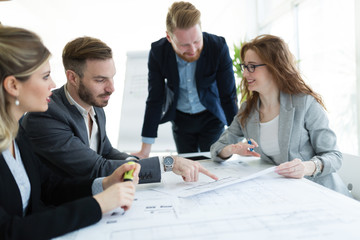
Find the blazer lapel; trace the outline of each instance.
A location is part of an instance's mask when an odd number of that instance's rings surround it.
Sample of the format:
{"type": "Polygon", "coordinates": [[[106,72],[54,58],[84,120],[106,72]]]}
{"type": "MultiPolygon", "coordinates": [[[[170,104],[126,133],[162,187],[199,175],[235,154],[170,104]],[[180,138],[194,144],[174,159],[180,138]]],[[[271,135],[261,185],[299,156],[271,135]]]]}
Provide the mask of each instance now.
{"type": "Polygon", "coordinates": [[[75,106],[70,104],[70,103],[65,94],[64,87],[67,85],[64,85],[60,90],[60,95],[64,104],[71,113],[71,118],[73,119],[75,124],[78,129],[78,135],[83,142],[88,146],[89,146],[89,141],[88,139],[87,130],[84,119],[81,114],[75,106]]]}
{"type": "Polygon", "coordinates": [[[278,163],[279,164],[288,161],[288,157],[290,140],[293,123],[294,119],[295,109],[292,104],[292,99],[291,95],[284,93],[280,92],[280,105],[279,126],[279,134],[278,132],[280,150],[281,158],[282,162],[278,163]]]}
{"type": "Polygon", "coordinates": [[[0,198],[6,205],[7,210],[9,213],[16,214],[19,216],[22,216],[22,202],[19,188],[18,187],[16,181],[3,157],[3,156],[0,152],[0,184],[1,188],[0,193],[0,198]]]}
{"type": "Polygon", "coordinates": [[[176,54],[172,48],[172,47],[169,43],[168,50],[168,58],[169,60],[164,71],[166,71],[164,82],[164,91],[165,99],[163,103],[162,110],[162,114],[161,119],[165,118],[166,119],[165,115],[168,115],[170,111],[170,115],[175,114],[176,108],[177,98],[179,90],[180,82],[179,74],[177,64],[176,54]]]}
{"type": "Polygon", "coordinates": [[[207,39],[203,37],[203,48],[200,54],[200,56],[198,60],[197,59],[195,74],[195,79],[197,88],[199,89],[199,84],[202,80],[204,75],[204,70],[205,66],[204,66],[207,61],[206,62],[207,56],[206,52],[207,50],[207,39]]]}
{"type": "Polygon", "coordinates": [[[99,109],[96,107],[94,107],[95,114],[96,112],[95,118],[97,122],[99,134],[99,139],[98,154],[102,154],[104,146],[104,142],[103,139],[105,139],[105,132],[106,134],[105,127],[105,123],[104,125],[105,120],[104,117],[106,116],[99,113],[99,109]]]}
{"type": "MultiPolygon", "coordinates": [[[[256,149],[256,153],[257,152],[261,155],[261,159],[262,159],[265,161],[275,163],[275,162],[262,152],[262,150],[260,140],[260,118],[259,113],[257,110],[253,110],[249,118],[246,129],[247,129],[246,132],[244,132],[245,137],[247,138],[251,138],[256,141],[259,145],[259,148],[256,149]],[[252,134],[253,135],[249,135],[248,132],[251,132],[252,134]]],[[[257,104],[257,109],[259,109],[260,105],[260,99],[257,104]]]]}
{"type": "Polygon", "coordinates": [[[168,57],[169,61],[164,71],[167,72],[168,78],[167,76],[166,81],[173,81],[171,82],[167,82],[167,85],[170,86],[174,86],[174,91],[178,92],[177,91],[178,87],[179,89],[180,80],[179,75],[177,62],[176,55],[175,51],[173,50],[171,45],[169,43],[168,50],[168,57]],[[175,88],[176,86],[176,90],[175,88]]]}
{"type": "Polygon", "coordinates": [[[19,147],[20,152],[22,161],[28,177],[30,184],[31,188],[30,197],[27,210],[28,212],[32,212],[34,207],[38,204],[35,202],[39,199],[34,196],[37,196],[41,194],[39,191],[39,187],[41,186],[41,182],[39,180],[38,170],[35,168],[34,163],[35,162],[31,161],[33,157],[30,152],[31,150],[26,142],[24,142],[24,136],[20,137],[17,137],[16,140],[19,147]]]}
{"type": "Polygon", "coordinates": [[[254,139],[257,143],[259,143],[260,137],[260,133],[259,122],[260,124],[259,117],[259,113],[257,110],[253,110],[251,114],[250,115],[247,125],[246,130],[244,133],[244,135],[246,138],[250,138],[254,139]],[[249,133],[253,133],[251,135],[247,134],[249,133]]]}
{"type": "Polygon", "coordinates": [[[202,80],[204,72],[203,73],[204,65],[205,61],[206,63],[206,57],[204,53],[205,52],[200,53],[205,56],[202,56],[197,60],[195,74],[195,79],[197,88],[199,88],[199,84],[202,80]]]}

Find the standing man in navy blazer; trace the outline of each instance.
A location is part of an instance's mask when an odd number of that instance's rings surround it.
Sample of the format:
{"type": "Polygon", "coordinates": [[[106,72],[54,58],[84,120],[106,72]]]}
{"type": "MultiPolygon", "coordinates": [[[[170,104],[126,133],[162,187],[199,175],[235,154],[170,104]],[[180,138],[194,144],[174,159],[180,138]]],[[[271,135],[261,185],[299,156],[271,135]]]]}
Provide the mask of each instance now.
{"type": "Polygon", "coordinates": [[[166,37],[152,43],[148,63],[148,89],[149,93],[146,103],[146,107],[142,131],[142,146],[140,152],[132,154],[141,158],[148,157],[156,137],[159,124],[171,121],[174,138],[178,153],[185,153],[203,151],[209,151],[210,147],[220,136],[224,129],[224,125],[230,125],[238,110],[235,82],[232,61],[229,55],[229,50],[224,38],[201,31],[200,12],[190,2],[175,2],[169,9],[166,21],[166,37]]]}

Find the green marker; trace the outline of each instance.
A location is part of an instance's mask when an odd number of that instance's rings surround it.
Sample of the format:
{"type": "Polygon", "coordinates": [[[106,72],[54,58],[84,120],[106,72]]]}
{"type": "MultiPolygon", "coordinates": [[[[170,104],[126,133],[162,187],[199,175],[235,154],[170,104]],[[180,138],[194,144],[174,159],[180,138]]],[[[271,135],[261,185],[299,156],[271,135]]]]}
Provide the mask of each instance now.
{"type": "MultiPolygon", "coordinates": [[[[132,181],[133,179],[133,175],[134,169],[131,170],[126,172],[125,171],[124,177],[124,181],[132,181]]],[[[128,161],[130,162],[128,162],[126,163],[132,165],[136,163],[132,161],[128,161]]]]}

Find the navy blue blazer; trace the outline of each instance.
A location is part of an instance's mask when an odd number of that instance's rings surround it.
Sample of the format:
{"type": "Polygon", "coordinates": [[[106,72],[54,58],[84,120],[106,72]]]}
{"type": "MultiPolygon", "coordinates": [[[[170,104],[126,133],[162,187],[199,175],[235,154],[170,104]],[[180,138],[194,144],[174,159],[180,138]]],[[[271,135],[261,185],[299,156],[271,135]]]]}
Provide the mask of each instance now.
{"type": "MultiPolygon", "coordinates": [[[[64,87],[54,90],[50,101],[48,111],[36,113],[27,113],[20,123],[24,128],[19,131],[25,130],[33,146],[33,150],[39,155],[41,160],[58,173],[64,176],[82,176],[90,178],[106,176],[111,174],[115,169],[127,161],[120,161],[126,159],[129,155],[112,147],[106,133],[106,117],[103,108],[94,107],[98,127],[100,136],[100,142],[98,151],[93,151],[89,146],[87,130],[83,117],[74,105],[71,105],[65,95],[64,87]]],[[[156,157],[140,160],[141,170],[139,174],[139,183],[158,182],[161,180],[161,173],[159,159],[156,157]]]]}
{"type": "MultiPolygon", "coordinates": [[[[229,51],[225,38],[203,32],[203,49],[197,62],[195,75],[197,91],[200,101],[205,108],[213,114],[226,125],[230,125],[238,110],[236,90],[232,61],[229,55],[229,51]]],[[[171,45],[166,38],[159,39],[159,41],[152,43],[148,61],[148,88],[149,94],[146,103],[146,107],[142,132],[142,137],[157,137],[158,125],[174,119],[176,112],[176,108],[179,95],[179,76],[175,53],[171,45]]]]}
{"type": "Polygon", "coordinates": [[[33,152],[30,144],[26,136],[19,136],[25,132],[19,132],[16,142],[17,142],[25,169],[31,185],[31,193],[28,208],[25,216],[23,218],[23,210],[20,192],[16,182],[1,153],[0,156],[0,239],[49,239],[92,224],[100,220],[102,215],[100,206],[92,196],[91,187],[93,179],[84,180],[68,179],[60,177],[48,169],[37,157],[33,152]],[[65,203],[62,205],[58,204],[65,203]]]}

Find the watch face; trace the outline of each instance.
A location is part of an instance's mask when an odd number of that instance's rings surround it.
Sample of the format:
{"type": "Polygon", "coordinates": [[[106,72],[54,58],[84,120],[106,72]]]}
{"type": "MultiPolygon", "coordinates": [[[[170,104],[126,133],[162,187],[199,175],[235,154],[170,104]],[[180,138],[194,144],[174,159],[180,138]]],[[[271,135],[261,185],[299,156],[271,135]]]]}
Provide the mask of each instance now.
{"type": "Polygon", "coordinates": [[[164,164],[167,165],[172,165],[174,161],[172,157],[168,156],[164,158],[164,164]]]}

